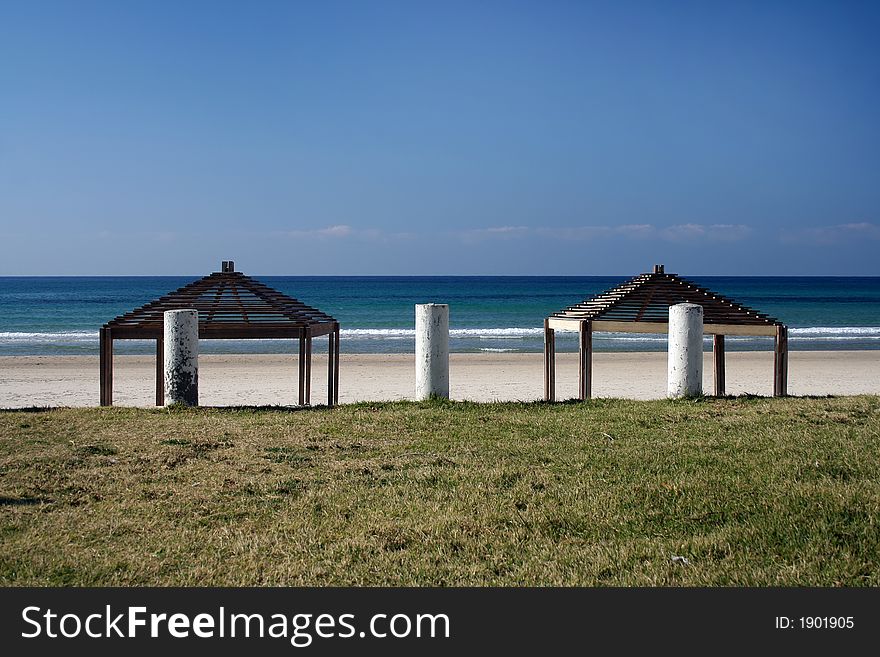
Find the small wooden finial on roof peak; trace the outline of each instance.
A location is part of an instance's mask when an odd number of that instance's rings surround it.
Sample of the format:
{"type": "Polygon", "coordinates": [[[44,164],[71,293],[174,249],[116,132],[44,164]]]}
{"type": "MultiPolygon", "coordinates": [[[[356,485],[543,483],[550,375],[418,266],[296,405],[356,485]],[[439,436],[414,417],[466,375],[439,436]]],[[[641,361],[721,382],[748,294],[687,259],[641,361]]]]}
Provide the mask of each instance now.
{"type": "Polygon", "coordinates": [[[234,261],[222,261],[221,270],[222,273],[233,273],[235,270],[234,265],[234,261]]]}
{"type": "Polygon", "coordinates": [[[664,265],[662,264],[655,264],[654,267],[654,273],[657,274],[663,274],[664,272],[664,265]]]}

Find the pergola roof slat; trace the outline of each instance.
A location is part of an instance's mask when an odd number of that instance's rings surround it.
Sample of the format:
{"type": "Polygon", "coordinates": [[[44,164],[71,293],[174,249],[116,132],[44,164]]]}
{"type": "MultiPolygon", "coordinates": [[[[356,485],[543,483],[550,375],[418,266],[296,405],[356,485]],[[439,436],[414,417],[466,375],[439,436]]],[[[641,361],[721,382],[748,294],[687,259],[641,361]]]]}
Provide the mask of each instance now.
{"type": "Polygon", "coordinates": [[[141,335],[144,331],[155,332],[157,337],[161,337],[164,311],[179,309],[194,309],[199,311],[199,333],[218,333],[254,329],[271,325],[275,328],[289,328],[294,334],[318,325],[332,325],[337,322],[333,317],[296,299],[283,294],[239,272],[225,271],[213,273],[119,316],[105,324],[105,328],[126,331],[136,330],[141,335]]]}
{"type": "Polygon", "coordinates": [[[235,271],[233,261],[223,261],[222,272],[215,272],[110,320],[100,329],[100,405],[112,405],[113,391],[113,340],[156,340],[156,404],[163,405],[164,399],[162,362],[164,346],[164,312],[171,310],[195,309],[199,316],[198,337],[205,339],[299,339],[299,405],[310,404],[311,382],[312,338],[322,336],[328,336],[328,406],[338,404],[339,323],[331,316],[235,271]]]}
{"type": "Polygon", "coordinates": [[[669,307],[678,303],[695,303],[701,305],[704,311],[704,321],[731,324],[758,325],[782,325],[779,321],[772,317],[737,303],[676,275],[657,271],[637,276],[600,294],[552,314],[552,318],[578,320],[600,320],[605,319],[621,322],[666,321],[669,307]]]}
{"type": "Polygon", "coordinates": [[[556,353],[555,330],[578,330],[578,398],[583,400],[591,397],[592,377],[592,332],[597,331],[644,333],[664,333],[668,331],[669,307],[681,303],[693,303],[702,306],[705,332],[713,336],[715,379],[715,395],[725,395],[724,350],[724,335],[775,336],[774,357],[774,396],[787,395],[788,365],[788,328],[778,320],[672,274],[666,274],[662,265],[656,265],[653,272],[639,275],[600,294],[551,314],[544,322],[544,399],[552,402],[556,396],[556,353]]]}

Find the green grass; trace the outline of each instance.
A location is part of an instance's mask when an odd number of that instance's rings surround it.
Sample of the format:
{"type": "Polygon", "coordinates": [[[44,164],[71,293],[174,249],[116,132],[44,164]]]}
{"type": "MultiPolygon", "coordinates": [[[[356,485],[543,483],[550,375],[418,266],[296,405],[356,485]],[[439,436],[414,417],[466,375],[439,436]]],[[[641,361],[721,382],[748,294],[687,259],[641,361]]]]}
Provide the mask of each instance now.
{"type": "Polygon", "coordinates": [[[791,399],[736,398],[646,402],[616,400],[558,404],[386,403],[297,411],[278,409],[71,409],[0,412],[0,585],[763,585],[878,586],[880,576],[880,397],[847,398],[791,399]]]}

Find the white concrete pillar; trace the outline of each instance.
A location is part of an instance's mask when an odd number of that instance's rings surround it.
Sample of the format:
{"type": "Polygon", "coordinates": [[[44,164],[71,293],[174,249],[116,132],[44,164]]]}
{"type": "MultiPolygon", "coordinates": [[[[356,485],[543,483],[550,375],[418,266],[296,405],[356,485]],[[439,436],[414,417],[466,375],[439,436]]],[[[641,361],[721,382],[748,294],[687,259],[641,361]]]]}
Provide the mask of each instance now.
{"type": "Polygon", "coordinates": [[[686,303],[669,306],[668,359],[668,396],[672,398],[702,396],[703,338],[703,310],[701,305],[686,303]]]}
{"type": "Polygon", "coordinates": [[[164,377],[165,405],[180,403],[190,406],[198,406],[198,310],[173,310],[164,312],[164,377]]]}
{"type": "Polygon", "coordinates": [[[416,304],[415,311],[416,400],[422,400],[434,397],[449,398],[449,349],[448,345],[449,327],[449,308],[447,304],[435,304],[416,304]]]}

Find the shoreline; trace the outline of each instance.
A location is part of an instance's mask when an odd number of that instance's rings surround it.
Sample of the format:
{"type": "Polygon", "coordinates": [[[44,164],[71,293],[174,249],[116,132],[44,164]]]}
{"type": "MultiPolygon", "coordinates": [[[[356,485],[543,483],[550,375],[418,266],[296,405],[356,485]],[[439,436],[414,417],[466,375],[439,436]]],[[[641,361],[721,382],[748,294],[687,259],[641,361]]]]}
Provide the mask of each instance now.
{"type": "MultiPolygon", "coordinates": [[[[98,356],[69,356],[0,356],[0,409],[39,406],[96,406],[98,402],[98,356]]],[[[203,354],[200,358],[200,402],[206,406],[251,405],[295,405],[297,400],[295,354],[203,354]]],[[[451,353],[450,358],[450,391],[452,400],[491,401],[533,401],[543,398],[543,356],[539,353],[451,353]]],[[[851,351],[793,351],[789,357],[789,392],[791,396],[880,394],[880,350],[851,351]]],[[[414,386],[414,354],[342,354],[340,362],[339,403],[412,399],[414,386]]],[[[666,352],[596,352],[593,361],[593,397],[601,398],[658,399],[666,396],[666,352]]],[[[155,361],[151,355],[119,355],[115,357],[114,405],[150,407],[154,405],[155,361]]],[[[745,351],[727,353],[727,393],[731,395],[750,394],[769,396],[772,392],[772,352],[745,351]]],[[[569,399],[576,394],[577,353],[557,354],[557,400],[569,399]]],[[[326,354],[315,354],[312,366],[312,405],[326,404],[326,354]]],[[[711,352],[704,352],[704,392],[713,391],[711,352]]]]}

